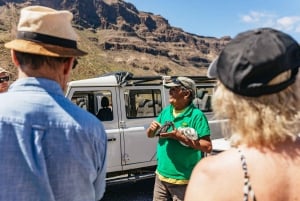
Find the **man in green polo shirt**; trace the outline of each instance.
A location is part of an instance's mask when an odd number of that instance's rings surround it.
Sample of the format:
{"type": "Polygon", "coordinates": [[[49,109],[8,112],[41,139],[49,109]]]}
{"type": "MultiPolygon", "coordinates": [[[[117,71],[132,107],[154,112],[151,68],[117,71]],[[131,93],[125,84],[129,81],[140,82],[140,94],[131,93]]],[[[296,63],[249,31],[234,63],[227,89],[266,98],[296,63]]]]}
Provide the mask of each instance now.
{"type": "Polygon", "coordinates": [[[196,164],[203,156],[204,151],[208,153],[212,151],[212,146],[210,138],[210,129],[206,118],[202,111],[195,107],[192,102],[195,96],[196,89],[194,81],[192,79],[185,77],[178,77],[165,85],[168,89],[169,87],[170,105],[164,108],[158,117],[156,121],[153,121],[147,130],[148,137],[152,137],[159,136],[157,148],[157,165],[153,201],[180,200],[178,201],[184,200],[185,191],[193,169],[196,164]]]}

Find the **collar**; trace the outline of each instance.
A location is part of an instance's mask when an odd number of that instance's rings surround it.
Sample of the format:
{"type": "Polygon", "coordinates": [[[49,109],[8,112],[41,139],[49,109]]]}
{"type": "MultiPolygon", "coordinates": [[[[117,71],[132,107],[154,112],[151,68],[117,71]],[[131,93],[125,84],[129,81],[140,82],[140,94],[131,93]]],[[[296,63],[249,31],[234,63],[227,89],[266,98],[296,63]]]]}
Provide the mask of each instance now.
{"type": "Polygon", "coordinates": [[[64,93],[62,89],[58,83],[56,81],[44,78],[29,77],[25,78],[22,78],[18,79],[10,85],[8,92],[29,91],[38,91],[45,92],[53,94],[62,95],[64,96],[64,93]]]}
{"type": "MultiPolygon", "coordinates": [[[[180,110],[180,113],[176,115],[178,116],[175,116],[173,112],[174,111],[176,110],[174,108],[172,104],[170,108],[171,109],[170,111],[173,115],[174,117],[174,118],[182,116],[186,116],[190,115],[190,114],[195,107],[193,103],[191,103],[191,104],[184,108],[185,109],[180,110]]],[[[176,112],[178,113],[178,111],[176,112]]]]}

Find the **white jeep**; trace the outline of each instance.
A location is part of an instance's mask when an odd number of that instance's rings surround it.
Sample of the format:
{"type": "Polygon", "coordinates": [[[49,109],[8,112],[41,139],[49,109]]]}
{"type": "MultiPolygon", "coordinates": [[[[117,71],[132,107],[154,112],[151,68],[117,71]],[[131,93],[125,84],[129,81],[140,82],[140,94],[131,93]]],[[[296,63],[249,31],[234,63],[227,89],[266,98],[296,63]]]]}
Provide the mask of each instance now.
{"type": "MultiPolygon", "coordinates": [[[[153,177],[156,164],[156,148],[157,138],[147,138],[146,130],[150,124],[168,103],[169,98],[168,89],[162,87],[164,83],[176,76],[135,76],[128,72],[117,72],[94,78],[69,82],[66,96],[76,104],[101,119],[106,130],[108,139],[107,162],[107,184],[112,184],[116,182],[131,181],[153,177]],[[97,113],[101,109],[106,109],[108,112],[103,112],[97,113]]],[[[216,152],[224,148],[216,148],[214,140],[219,140],[223,138],[221,133],[220,122],[222,121],[212,120],[213,113],[211,107],[210,101],[214,92],[215,80],[200,76],[186,76],[191,78],[195,81],[197,88],[197,96],[193,103],[200,108],[205,114],[208,119],[211,130],[211,138],[216,152]]]]}

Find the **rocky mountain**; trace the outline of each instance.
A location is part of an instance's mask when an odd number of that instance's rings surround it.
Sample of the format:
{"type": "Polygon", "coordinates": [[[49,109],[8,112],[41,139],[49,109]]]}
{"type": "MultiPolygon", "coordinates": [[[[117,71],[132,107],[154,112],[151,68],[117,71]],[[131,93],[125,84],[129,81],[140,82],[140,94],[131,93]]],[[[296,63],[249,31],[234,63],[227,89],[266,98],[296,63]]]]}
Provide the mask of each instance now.
{"type": "Polygon", "coordinates": [[[8,50],[3,49],[3,44],[14,36],[20,8],[30,5],[41,5],[51,7],[57,9],[66,9],[71,11],[74,15],[74,26],[77,30],[80,37],[79,47],[89,52],[88,56],[82,57],[79,61],[80,67],[73,72],[72,79],[79,79],[89,77],[93,77],[107,72],[124,70],[132,72],[138,75],[155,75],[159,74],[172,75],[193,75],[197,74],[201,75],[205,73],[208,65],[217,55],[227,42],[230,41],[230,37],[217,38],[213,37],[202,36],[186,32],[180,28],[172,27],[167,20],[162,16],[147,12],[137,10],[133,4],[120,0],[0,0],[0,49],[2,57],[0,64],[12,68],[12,64],[10,63],[8,50]]]}

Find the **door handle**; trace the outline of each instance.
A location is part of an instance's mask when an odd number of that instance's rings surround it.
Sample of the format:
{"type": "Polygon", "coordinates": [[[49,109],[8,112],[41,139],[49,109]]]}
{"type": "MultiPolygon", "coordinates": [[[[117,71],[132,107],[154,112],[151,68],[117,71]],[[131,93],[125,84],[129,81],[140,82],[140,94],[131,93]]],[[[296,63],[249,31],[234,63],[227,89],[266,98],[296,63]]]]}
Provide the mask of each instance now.
{"type": "Polygon", "coordinates": [[[115,141],[116,141],[116,138],[108,138],[107,140],[108,142],[115,141]]]}

